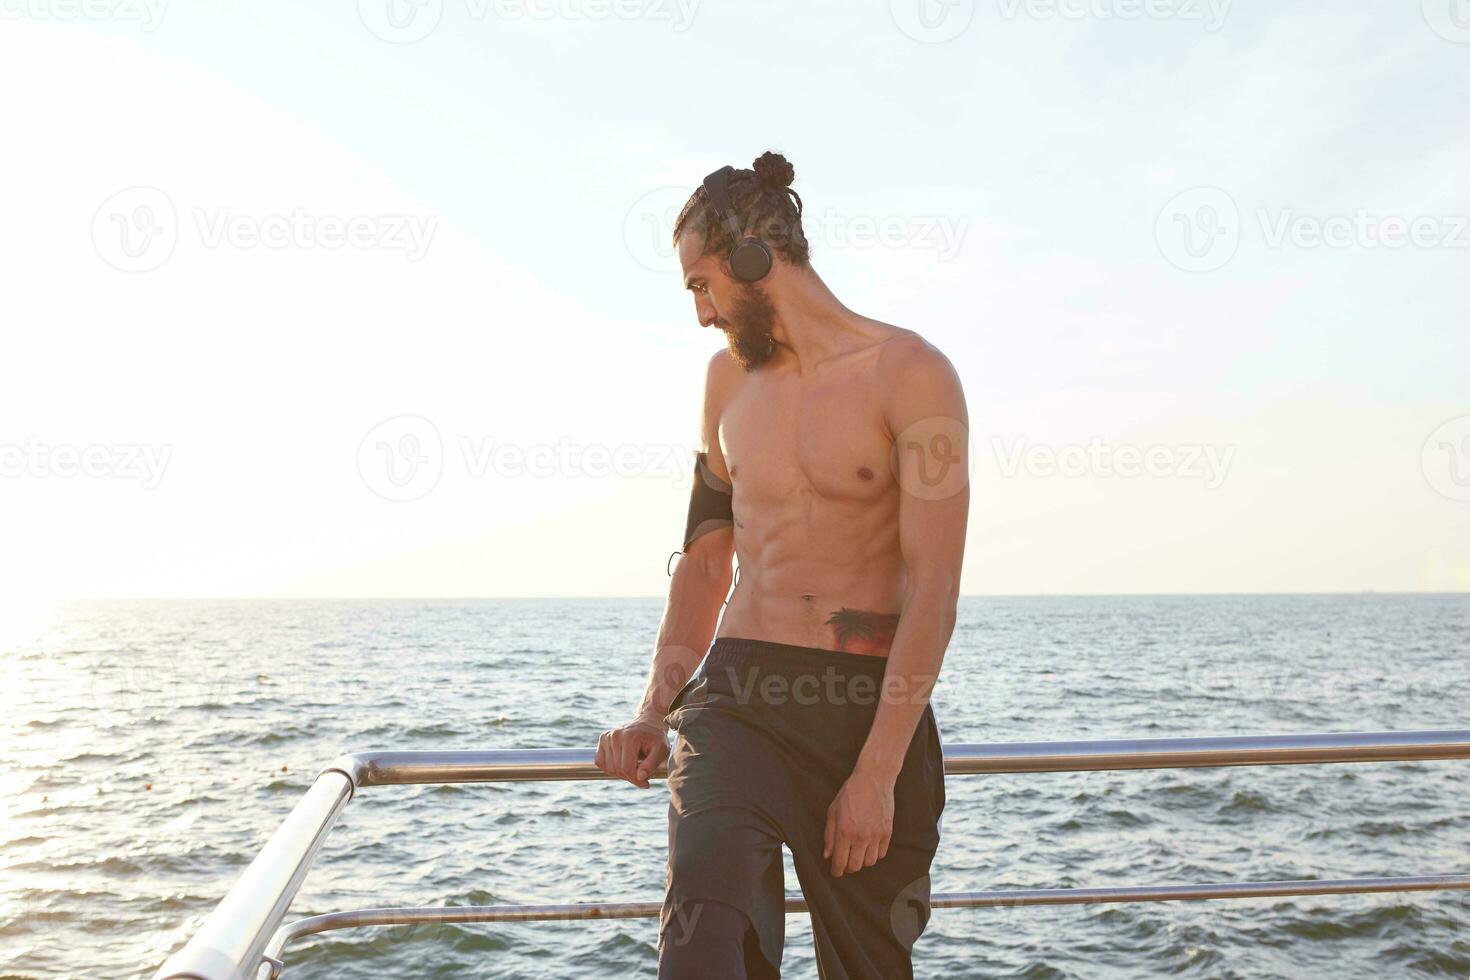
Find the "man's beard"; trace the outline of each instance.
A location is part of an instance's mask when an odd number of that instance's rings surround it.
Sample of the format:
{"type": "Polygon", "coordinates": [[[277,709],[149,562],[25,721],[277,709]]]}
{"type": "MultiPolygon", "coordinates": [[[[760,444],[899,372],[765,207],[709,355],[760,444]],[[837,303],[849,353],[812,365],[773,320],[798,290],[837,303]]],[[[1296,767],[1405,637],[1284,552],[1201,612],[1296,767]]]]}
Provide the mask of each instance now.
{"type": "Polygon", "coordinates": [[[730,316],[723,327],[731,354],[748,373],[774,356],[776,347],[773,334],[776,312],[768,297],[753,284],[746,283],[741,285],[730,316]]]}

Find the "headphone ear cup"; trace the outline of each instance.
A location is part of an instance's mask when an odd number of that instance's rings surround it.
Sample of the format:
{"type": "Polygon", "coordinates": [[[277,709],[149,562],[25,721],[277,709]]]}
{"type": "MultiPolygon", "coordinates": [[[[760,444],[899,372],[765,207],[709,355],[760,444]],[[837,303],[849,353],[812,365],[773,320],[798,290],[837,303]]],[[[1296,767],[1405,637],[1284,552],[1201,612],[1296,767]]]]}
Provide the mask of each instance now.
{"type": "Polygon", "coordinates": [[[769,273],[773,263],[773,256],[765,243],[755,238],[747,238],[738,242],[731,250],[729,258],[732,273],[735,278],[747,282],[754,282],[762,279],[769,273]]]}

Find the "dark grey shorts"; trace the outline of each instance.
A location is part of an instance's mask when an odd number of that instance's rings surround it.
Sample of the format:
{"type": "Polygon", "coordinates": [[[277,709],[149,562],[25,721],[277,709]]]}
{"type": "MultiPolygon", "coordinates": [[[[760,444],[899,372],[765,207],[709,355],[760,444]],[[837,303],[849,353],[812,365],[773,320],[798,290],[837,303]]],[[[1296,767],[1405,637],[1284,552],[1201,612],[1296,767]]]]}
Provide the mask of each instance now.
{"type": "Polygon", "coordinates": [[[895,818],[888,854],[872,866],[835,878],[822,854],[827,809],[853,768],[870,729],[882,692],[886,658],[745,639],[720,638],[673,702],[666,720],[677,734],[669,763],[669,857],[660,944],[684,930],[702,902],[720,901],[747,914],[757,933],[761,951],[774,970],[779,968],[784,940],[783,843],[790,849],[801,889],[810,907],[819,972],[823,978],[894,980],[912,977],[911,950],[930,915],[929,870],[937,848],[945,799],[942,748],[932,708],[927,706],[915,730],[895,786],[895,818]]]}

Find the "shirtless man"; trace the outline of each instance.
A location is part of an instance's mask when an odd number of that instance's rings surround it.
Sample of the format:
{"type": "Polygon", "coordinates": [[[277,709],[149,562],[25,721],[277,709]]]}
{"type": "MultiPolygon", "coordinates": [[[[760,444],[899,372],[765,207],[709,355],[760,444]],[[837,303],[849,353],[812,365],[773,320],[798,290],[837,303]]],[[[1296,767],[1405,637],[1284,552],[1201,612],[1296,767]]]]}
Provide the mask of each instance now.
{"type": "Polygon", "coordinates": [[[701,442],[684,553],[673,575],[648,684],[635,720],[600,736],[598,767],[643,788],[668,759],[670,851],[659,946],[659,977],[677,979],[778,977],[784,931],[781,844],[788,846],[811,914],[821,977],[872,980],[912,977],[911,948],[929,918],[929,877],[944,801],[942,748],[929,697],[954,625],[968,510],[968,422],[961,385],[949,360],[915,333],[852,313],[811,269],[789,162],[767,152],[748,170],[717,170],[689,200],[674,232],[700,325],[720,327],[729,344],[708,363],[701,442]],[[720,616],[732,580],[731,553],[739,562],[738,583],[720,616]]]}

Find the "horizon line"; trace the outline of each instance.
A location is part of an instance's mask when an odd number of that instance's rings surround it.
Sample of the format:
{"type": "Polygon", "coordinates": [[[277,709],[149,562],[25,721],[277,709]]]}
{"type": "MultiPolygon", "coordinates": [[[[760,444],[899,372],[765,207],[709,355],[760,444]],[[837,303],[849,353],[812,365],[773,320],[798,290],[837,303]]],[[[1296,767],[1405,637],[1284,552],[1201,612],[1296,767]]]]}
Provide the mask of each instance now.
{"type": "MultiPolygon", "coordinates": [[[[303,601],[480,601],[503,600],[624,600],[665,599],[666,594],[626,594],[614,595],[538,593],[534,594],[343,595],[131,595],[99,594],[47,597],[53,603],[88,601],[303,601]]],[[[958,598],[1178,598],[1344,596],[1384,595],[1389,596],[1470,596],[1470,590],[1416,590],[1362,589],[1358,590],[1284,591],[1159,592],[1020,592],[962,593],[958,598]]]]}

